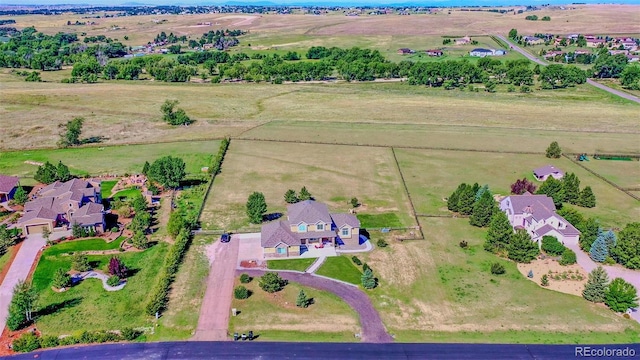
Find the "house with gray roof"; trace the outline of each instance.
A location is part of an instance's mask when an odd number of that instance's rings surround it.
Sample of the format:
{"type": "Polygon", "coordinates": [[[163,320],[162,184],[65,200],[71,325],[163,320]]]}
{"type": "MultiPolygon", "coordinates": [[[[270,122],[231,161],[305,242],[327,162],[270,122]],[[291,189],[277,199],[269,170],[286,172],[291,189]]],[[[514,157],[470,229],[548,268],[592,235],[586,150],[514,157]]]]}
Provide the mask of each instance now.
{"type": "Polygon", "coordinates": [[[16,190],[19,185],[19,178],[17,177],[2,175],[0,175],[0,202],[6,202],[12,200],[16,190]]]}
{"type": "Polygon", "coordinates": [[[341,243],[354,242],[358,244],[359,238],[360,222],[354,215],[343,213],[330,213],[326,204],[310,200],[306,200],[287,206],[287,219],[273,222],[263,225],[261,231],[261,244],[265,258],[299,256],[309,246],[321,247],[328,246],[334,246],[341,243]]]}
{"type": "Polygon", "coordinates": [[[24,234],[41,233],[45,228],[50,232],[68,230],[73,224],[77,224],[86,229],[98,232],[103,232],[105,228],[105,221],[104,210],[100,193],[100,184],[79,179],[73,179],[64,183],[57,181],[44,187],[37,192],[34,198],[27,202],[24,207],[25,213],[19,221],[18,226],[22,227],[24,234]]]}
{"type": "Polygon", "coordinates": [[[556,213],[556,209],[552,199],[546,195],[533,195],[528,192],[522,195],[513,195],[506,197],[500,201],[500,210],[506,213],[511,225],[516,229],[525,229],[530,235],[533,241],[536,241],[540,247],[543,236],[551,236],[556,237],[562,244],[578,244],[580,233],[574,226],[561,216],[556,213]]]}
{"type": "Polygon", "coordinates": [[[546,181],[548,177],[552,177],[558,180],[564,176],[564,172],[552,165],[547,165],[533,170],[533,173],[537,181],[546,181]]]}

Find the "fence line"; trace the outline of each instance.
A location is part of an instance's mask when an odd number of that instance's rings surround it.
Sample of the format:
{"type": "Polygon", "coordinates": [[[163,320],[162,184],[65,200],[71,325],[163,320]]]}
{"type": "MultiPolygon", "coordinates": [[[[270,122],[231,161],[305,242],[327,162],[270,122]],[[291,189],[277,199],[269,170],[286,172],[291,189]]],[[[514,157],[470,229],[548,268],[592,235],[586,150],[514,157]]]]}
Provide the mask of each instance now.
{"type": "Polygon", "coordinates": [[[628,191],[627,191],[619,186],[598,173],[590,169],[574,158],[569,156],[566,154],[562,154],[562,156],[568,159],[574,163],[587,171],[598,178],[604,181],[615,188],[631,197],[636,200],[640,201],[640,197],[628,191]]]}
{"type": "Polygon", "coordinates": [[[402,172],[397,159],[394,148],[391,146],[391,150],[393,157],[394,161],[397,167],[398,172],[400,176],[403,187],[408,198],[412,214],[414,218],[416,225],[417,230],[419,233],[419,237],[410,238],[402,239],[403,240],[425,240],[417,215],[416,217],[416,211],[409,191],[407,186],[402,172]]]}

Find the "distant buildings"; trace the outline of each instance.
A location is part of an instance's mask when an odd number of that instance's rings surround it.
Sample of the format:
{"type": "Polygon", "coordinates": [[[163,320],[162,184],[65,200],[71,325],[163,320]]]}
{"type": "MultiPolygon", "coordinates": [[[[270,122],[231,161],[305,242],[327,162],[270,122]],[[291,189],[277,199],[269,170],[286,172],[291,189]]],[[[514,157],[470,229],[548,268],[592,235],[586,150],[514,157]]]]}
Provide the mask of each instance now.
{"type": "Polygon", "coordinates": [[[502,56],[506,54],[506,51],[501,49],[492,49],[480,48],[476,48],[469,52],[470,56],[475,57],[499,56],[502,56]]]}

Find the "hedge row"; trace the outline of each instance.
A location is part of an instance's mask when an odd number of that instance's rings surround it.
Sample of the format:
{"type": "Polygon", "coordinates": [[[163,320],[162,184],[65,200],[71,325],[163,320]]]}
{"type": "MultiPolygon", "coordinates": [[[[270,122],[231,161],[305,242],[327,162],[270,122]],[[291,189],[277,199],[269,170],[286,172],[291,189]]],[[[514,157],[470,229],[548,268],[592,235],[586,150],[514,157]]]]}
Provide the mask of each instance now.
{"type": "Polygon", "coordinates": [[[192,236],[188,229],[182,229],[176,238],[174,244],[170,249],[167,255],[158,281],[152,291],[149,301],[145,307],[145,312],[149,315],[154,315],[163,311],[166,307],[168,299],[168,294],[172,283],[178,270],[182,260],[188,248],[192,236]]]}
{"type": "Polygon", "coordinates": [[[133,340],[139,336],[140,332],[130,328],[124,328],[120,333],[109,331],[84,331],[75,335],[71,335],[61,338],[54,336],[50,336],[38,337],[32,332],[25,333],[19,338],[13,341],[12,346],[13,350],[19,352],[28,352],[36,350],[40,348],[48,348],[69,345],[94,343],[117,342],[124,340],[133,340]]]}
{"type": "Polygon", "coordinates": [[[217,175],[220,171],[226,152],[230,143],[230,139],[228,138],[224,138],[221,142],[219,150],[215,157],[214,157],[212,165],[210,169],[209,168],[209,173],[213,175],[217,175]]]}

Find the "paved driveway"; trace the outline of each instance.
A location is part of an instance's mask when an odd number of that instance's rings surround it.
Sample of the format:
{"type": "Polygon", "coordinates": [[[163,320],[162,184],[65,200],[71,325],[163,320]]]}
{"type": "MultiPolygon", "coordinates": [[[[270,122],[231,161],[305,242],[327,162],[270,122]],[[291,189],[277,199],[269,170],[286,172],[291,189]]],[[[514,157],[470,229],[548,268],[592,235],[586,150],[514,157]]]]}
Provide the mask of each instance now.
{"type": "Polygon", "coordinates": [[[237,265],[240,241],[235,234],[229,243],[222,243],[219,241],[214,244],[215,247],[213,260],[210,269],[207,281],[207,287],[201,308],[200,315],[195,335],[191,340],[202,341],[220,341],[229,340],[227,333],[232,301],[235,272],[237,265]]]}
{"type": "Polygon", "coordinates": [[[38,253],[46,244],[46,241],[41,234],[32,234],[26,239],[20,248],[0,287],[0,332],[4,329],[8,312],[10,301],[11,303],[13,289],[18,282],[26,279],[38,253]]]}
{"type": "MultiPolygon", "coordinates": [[[[373,343],[386,343],[393,342],[392,338],[387,332],[378,313],[373,306],[368,296],[359,288],[336,281],[308,274],[282,271],[278,273],[284,279],[317,289],[331,292],[343,299],[348,304],[359,314],[361,329],[362,327],[362,341],[373,343]]],[[[239,273],[246,273],[254,277],[262,276],[265,272],[261,270],[248,269],[237,272],[239,273]]]]}
{"type": "Polygon", "coordinates": [[[261,245],[261,233],[253,233],[251,234],[241,234],[233,235],[234,241],[237,239],[239,243],[239,247],[238,258],[239,261],[248,260],[253,260],[262,261],[263,257],[263,251],[261,245]]]}
{"type": "MultiPolygon", "coordinates": [[[[635,287],[640,297],[640,271],[614,266],[602,266],[606,270],[610,280],[617,278],[621,278],[635,286],[635,287]]],[[[593,261],[588,254],[580,249],[578,244],[565,244],[565,246],[573,250],[576,254],[578,264],[588,272],[590,272],[598,266],[601,265],[593,261]]],[[[638,311],[631,313],[632,318],[640,322],[640,308],[638,311]]]]}

